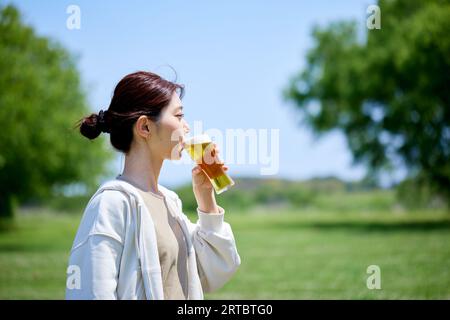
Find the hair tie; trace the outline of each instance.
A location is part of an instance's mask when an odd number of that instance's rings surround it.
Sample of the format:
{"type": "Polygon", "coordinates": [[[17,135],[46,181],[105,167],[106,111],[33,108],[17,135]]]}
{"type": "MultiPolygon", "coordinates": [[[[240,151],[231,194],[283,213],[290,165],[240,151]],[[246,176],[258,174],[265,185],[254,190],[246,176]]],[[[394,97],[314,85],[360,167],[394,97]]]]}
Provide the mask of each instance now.
{"type": "Polygon", "coordinates": [[[101,132],[109,133],[109,130],[106,124],[105,113],[105,111],[101,110],[100,111],[98,114],[98,118],[97,123],[101,132]]]}

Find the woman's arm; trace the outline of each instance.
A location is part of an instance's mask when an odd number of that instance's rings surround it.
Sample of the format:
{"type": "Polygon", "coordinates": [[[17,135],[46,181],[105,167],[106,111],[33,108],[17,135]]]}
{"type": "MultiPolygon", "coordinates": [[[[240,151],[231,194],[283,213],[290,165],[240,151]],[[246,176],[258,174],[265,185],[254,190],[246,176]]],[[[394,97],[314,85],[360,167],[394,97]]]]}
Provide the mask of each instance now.
{"type": "MultiPolygon", "coordinates": [[[[205,213],[210,213],[214,214],[219,213],[219,209],[216,202],[214,190],[212,185],[208,177],[198,164],[192,170],[192,182],[194,195],[196,199],[198,206],[199,210],[205,213]]],[[[210,152],[210,157],[217,163],[222,164],[224,171],[228,171],[228,167],[220,160],[219,155],[220,151],[219,151],[217,146],[214,142],[212,145],[213,147],[210,152]]]]}
{"type": "MultiPolygon", "coordinates": [[[[203,289],[207,292],[216,290],[223,286],[232,276],[236,271],[241,262],[236,246],[234,237],[230,225],[224,221],[225,210],[217,205],[213,187],[208,177],[198,164],[192,171],[192,180],[193,190],[197,203],[198,220],[196,224],[192,224],[187,217],[183,214],[188,223],[191,227],[191,237],[196,253],[198,270],[203,289]]],[[[220,163],[218,146],[215,143],[210,155],[216,159],[220,163]]],[[[223,165],[224,171],[228,170],[227,166],[223,165]]],[[[179,201],[179,206],[181,211],[181,201],[179,201]]]]}
{"type": "Polygon", "coordinates": [[[198,219],[196,223],[192,223],[186,215],[182,211],[182,203],[178,196],[175,194],[178,207],[189,231],[190,237],[196,253],[198,271],[204,292],[211,292],[216,290],[223,286],[233,276],[240,264],[241,260],[237,250],[233,233],[230,225],[224,221],[225,210],[221,207],[217,205],[218,213],[207,212],[197,209],[198,219]]]}
{"type": "Polygon", "coordinates": [[[197,210],[199,219],[198,219],[193,237],[193,245],[195,249],[197,257],[197,263],[202,286],[206,292],[211,292],[216,290],[223,286],[234,274],[237,270],[241,262],[237,249],[233,233],[230,225],[224,221],[224,209],[219,206],[220,214],[215,214],[207,213],[197,210]]]}
{"type": "MultiPolygon", "coordinates": [[[[219,209],[216,201],[213,187],[209,179],[200,167],[198,165],[192,169],[193,188],[194,196],[195,196],[198,207],[202,212],[215,214],[219,213],[219,209]]],[[[226,170],[229,169],[225,167],[226,170]]]]}
{"type": "Polygon", "coordinates": [[[124,240],[126,215],[129,210],[129,205],[126,197],[120,191],[104,191],[91,200],[85,211],[79,226],[70,255],[66,288],[66,299],[117,299],[117,285],[124,240]]]}
{"type": "Polygon", "coordinates": [[[84,243],[71,254],[68,270],[73,270],[68,276],[66,291],[66,299],[71,300],[97,300],[99,299],[112,300],[117,300],[117,289],[119,269],[122,250],[122,245],[116,240],[110,237],[102,235],[91,235],[84,243]]]}

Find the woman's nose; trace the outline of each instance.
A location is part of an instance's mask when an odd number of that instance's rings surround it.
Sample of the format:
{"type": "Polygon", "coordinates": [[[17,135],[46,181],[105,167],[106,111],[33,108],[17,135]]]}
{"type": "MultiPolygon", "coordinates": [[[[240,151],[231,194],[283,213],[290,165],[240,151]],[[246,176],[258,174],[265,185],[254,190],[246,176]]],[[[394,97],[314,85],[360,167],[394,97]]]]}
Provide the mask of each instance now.
{"type": "Polygon", "coordinates": [[[185,120],[184,123],[184,130],[186,134],[190,132],[190,128],[187,122],[185,120]]]}

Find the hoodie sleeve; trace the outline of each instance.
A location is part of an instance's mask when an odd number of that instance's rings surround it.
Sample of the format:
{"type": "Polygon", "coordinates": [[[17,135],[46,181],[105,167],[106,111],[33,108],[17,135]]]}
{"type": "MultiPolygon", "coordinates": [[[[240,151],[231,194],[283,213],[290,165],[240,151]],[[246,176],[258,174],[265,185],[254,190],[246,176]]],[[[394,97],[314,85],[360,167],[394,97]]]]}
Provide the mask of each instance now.
{"type": "Polygon", "coordinates": [[[238,254],[234,237],[231,227],[224,219],[225,210],[219,206],[220,214],[208,213],[197,210],[198,215],[198,219],[197,223],[192,223],[182,211],[182,203],[178,196],[176,196],[176,201],[183,218],[188,226],[194,248],[196,253],[198,270],[204,292],[212,292],[222,287],[235,273],[241,262],[239,254],[238,254]]]}
{"type": "Polygon", "coordinates": [[[117,286],[125,232],[126,214],[129,209],[126,197],[118,191],[105,191],[94,198],[87,206],[76,235],[69,259],[69,266],[67,270],[66,299],[88,300],[93,299],[117,299],[117,286]]]}
{"type": "Polygon", "coordinates": [[[117,300],[117,287],[119,268],[122,249],[122,245],[114,239],[103,235],[91,235],[84,244],[71,254],[71,261],[69,265],[66,292],[66,299],[69,300],[117,300]]]}

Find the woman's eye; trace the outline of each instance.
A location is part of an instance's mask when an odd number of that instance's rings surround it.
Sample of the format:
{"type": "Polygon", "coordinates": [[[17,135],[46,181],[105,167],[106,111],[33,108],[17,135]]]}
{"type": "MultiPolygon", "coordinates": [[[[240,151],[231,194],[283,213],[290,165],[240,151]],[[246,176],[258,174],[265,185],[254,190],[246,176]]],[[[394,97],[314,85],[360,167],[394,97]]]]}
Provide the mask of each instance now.
{"type": "Polygon", "coordinates": [[[180,119],[184,117],[184,114],[178,114],[180,115],[175,115],[180,118],[180,119]]]}

